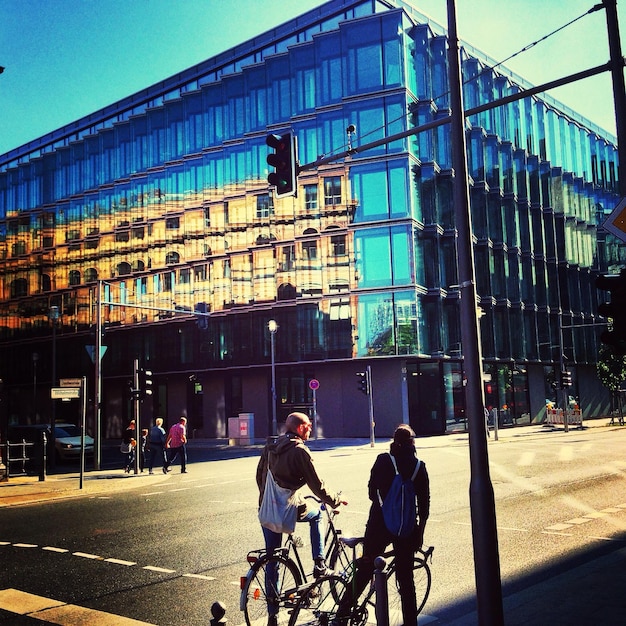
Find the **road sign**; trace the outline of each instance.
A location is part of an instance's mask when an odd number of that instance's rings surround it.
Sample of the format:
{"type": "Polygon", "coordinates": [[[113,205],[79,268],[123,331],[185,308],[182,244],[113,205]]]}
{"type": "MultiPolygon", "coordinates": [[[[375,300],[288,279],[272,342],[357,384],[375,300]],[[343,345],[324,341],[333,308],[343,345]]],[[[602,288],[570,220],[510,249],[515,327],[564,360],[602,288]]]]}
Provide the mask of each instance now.
{"type": "Polygon", "coordinates": [[[59,380],[60,387],[67,388],[80,388],[82,383],[82,378],[64,378],[59,380]]]}
{"type": "Polygon", "coordinates": [[[51,389],[51,399],[69,399],[80,398],[80,388],[70,387],[57,387],[51,389]]]}
{"type": "Polygon", "coordinates": [[[616,207],[603,224],[604,228],[615,236],[623,241],[626,241],[626,198],[622,198],[622,200],[618,203],[616,207]]]}
{"type": "Polygon", "coordinates": [[[316,379],[311,379],[309,383],[309,388],[312,390],[316,390],[319,388],[320,384],[318,380],[316,379]]]}
{"type": "MultiPolygon", "coordinates": [[[[94,345],[86,345],[85,347],[92,361],[92,363],[95,363],[96,350],[96,346],[94,345]]],[[[107,346],[102,345],[100,348],[100,358],[102,358],[107,350],[107,346]]]]}

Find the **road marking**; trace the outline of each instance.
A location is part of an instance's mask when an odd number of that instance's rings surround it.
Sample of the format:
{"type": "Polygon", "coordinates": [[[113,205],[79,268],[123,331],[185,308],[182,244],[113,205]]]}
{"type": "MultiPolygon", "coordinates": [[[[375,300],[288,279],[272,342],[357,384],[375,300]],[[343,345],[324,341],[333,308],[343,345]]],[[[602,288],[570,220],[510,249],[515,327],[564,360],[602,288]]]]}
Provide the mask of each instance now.
{"type": "Polygon", "coordinates": [[[543,534],[555,535],[569,537],[573,536],[573,534],[571,533],[554,532],[554,531],[543,530],[542,533],[543,534]]]}
{"type": "Polygon", "coordinates": [[[136,562],[132,562],[120,559],[111,558],[107,558],[103,560],[106,562],[123,565],[128,566],[133,566],[138,564],[136,562]]]}
{"type": "Polygon", "coordinates": [[[622,509],[614,507],[611,507],[604,509],[600,512],[605,513],[616,513],[621,512],[622,509]]]}
{"type": "Polygon", "coordinates": [[[604,541],[616,541],[616,539],[614,538],[608,537],[590,536],[591,539],[594,539],[604,541]]]}
{"type": "Polygon", "coordinates": [[[79,552],[75,552],[71,555],[75,556],[88,559],[97,560],[105,560],[101,556],[88,553],[79,552]]]}
{"type": "Polygon", "coordinates": [[[209,580],[210,581],[215,580],[215,577],[205,575],[190,573],[188,574],[183,574],[183,577],[194,578],[205,580],[209,580]]]}
{"type": "Polygon", "coordinates": [[[174,573],[177,571],[175,570],[169,569],[153,566],[144,566],[143,569],[156,572],[163,573],[174,573]]]}
{"type": "Polygon", "coordinates": [[[35,544],[23,543],[16,543],[15,542],[14,547],[23,548],[36,548],[39,546],[35,544]]]}
{"type": "Polygon", "coordinates": [[[54,552],[59,553],[66,553],[70,551],[67,549],[50,546],[45,546],[41,548],[43,549],[42,550],[54,552]]]}
{"type": "Polygon", "coordinates": [[[79,606],[9,588],[0,590],[0,608],[5,611],[35,619],[43,622],[56,624],[60,626],[74,626],[78,624],[98,624],[98,626],[152,626],[150,623],[79,606]]]}
{"type": "Polygon", "coordinates": [[[591,521],[591,518],[575,518],[573,519],[567,520],[566,524],[577,525],[587,523],[591,521]]]}
{"type": "Polygon", "coordinates": [[[591,512],[589,513],[584,515],[584,517],[587,517],[591,519],[597,519],[605,516],[606,514],[602,512],[591,512]]]}
{"type": "Polygon", "coordinates": [[[552,531],[560,531],[565,530],[571,527],[571,524],[558,523],[547,527],[543,530],[552,531]]]}

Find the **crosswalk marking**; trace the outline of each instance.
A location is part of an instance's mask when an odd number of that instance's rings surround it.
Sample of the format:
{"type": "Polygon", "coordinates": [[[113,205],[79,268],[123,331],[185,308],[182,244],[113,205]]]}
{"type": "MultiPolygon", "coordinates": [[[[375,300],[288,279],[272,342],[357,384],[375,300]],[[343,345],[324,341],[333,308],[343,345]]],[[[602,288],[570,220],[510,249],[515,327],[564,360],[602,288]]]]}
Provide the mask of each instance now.
{"type": "Polygon", "coordinates": [[[98,626],[155,626],[151,623],[79,606],[9,588],[0,590],[0,609],[9,612],[39,620],[56,624],[60,626],[75,626],[83,624],[98,624],[98,626]]]}

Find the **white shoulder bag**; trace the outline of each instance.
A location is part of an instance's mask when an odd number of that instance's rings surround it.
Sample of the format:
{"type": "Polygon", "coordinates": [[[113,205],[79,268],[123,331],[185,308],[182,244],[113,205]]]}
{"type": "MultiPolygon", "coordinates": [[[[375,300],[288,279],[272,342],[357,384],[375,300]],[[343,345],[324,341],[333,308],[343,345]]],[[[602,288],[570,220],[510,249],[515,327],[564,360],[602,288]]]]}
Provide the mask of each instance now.
{"type": "Polygon", "coordinates": [[[281,487],[277,484],[268,465],[267,475],[263,498],[259,510],[258,517],[262,526],[278,533],[292,533],[295,529],[297,514],[298,500],[295,496],[295,491],[281,487]]]}

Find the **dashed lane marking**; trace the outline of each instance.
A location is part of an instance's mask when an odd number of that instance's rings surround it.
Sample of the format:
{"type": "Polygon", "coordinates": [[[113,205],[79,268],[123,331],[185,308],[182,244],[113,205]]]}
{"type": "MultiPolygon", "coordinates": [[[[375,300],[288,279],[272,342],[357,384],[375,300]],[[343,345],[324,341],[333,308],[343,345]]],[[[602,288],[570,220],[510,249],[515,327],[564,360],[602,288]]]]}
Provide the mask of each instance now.
{"type": "Polygon", "coordinates": [[[70,551],[67,549],[50,546],[44,546],[43,545],[42,550],[47,551],[58,553],[66,553],[70,551]]]}
{"type": "Polygon", "coordinates": [[[192,573],[188,574],[183,574],[183,577],[193,578],[212,581],[213,580],[215,580],[215,577],[198,574],[195,574],[192,573]]]}
{"type": "Polygon", "coordinates": [[[555,524],[545,528],[544,530],[549,531],[560,531],[565,530],[571,528],[571,524],[559,523],[560,524],[555,524]]]}
{"type": "Polygon", "coordinates": [[[149,566],[144,566],[143,569],[156,572],[163,573],[174,573],[177,571],[170,569],[153,566],[147,565],[149,566]]]}
{"type": "Polygon", "coordinates": [[[152,626],[150,623],[75,605],[9,588],[0,590],[0,609],[8,612],[49,623],[56,624],[60,626],[75,626],[79,624],[98,624],[98,626],[152,626]]]}
{"type": "Polygon", "coordinates": [[[592,521],[591,518],[576,518],[569,520],[565,523],[572,525],[578,525],[586,523],[592,521]]]}
{"type": "Polygon", "coordinates": [[[112,558],[108,558],[103,560],[106,562],[127,566],[134,566],[138,563],[119,559],[112,558]]]}
{"type": "Polygon", "coordinates": [[[88,553],[78,552],[73,552],[72,555],[75,556],[88,559],[95,560],[103,560],[105,559],[101,556],[88,553]]]}

